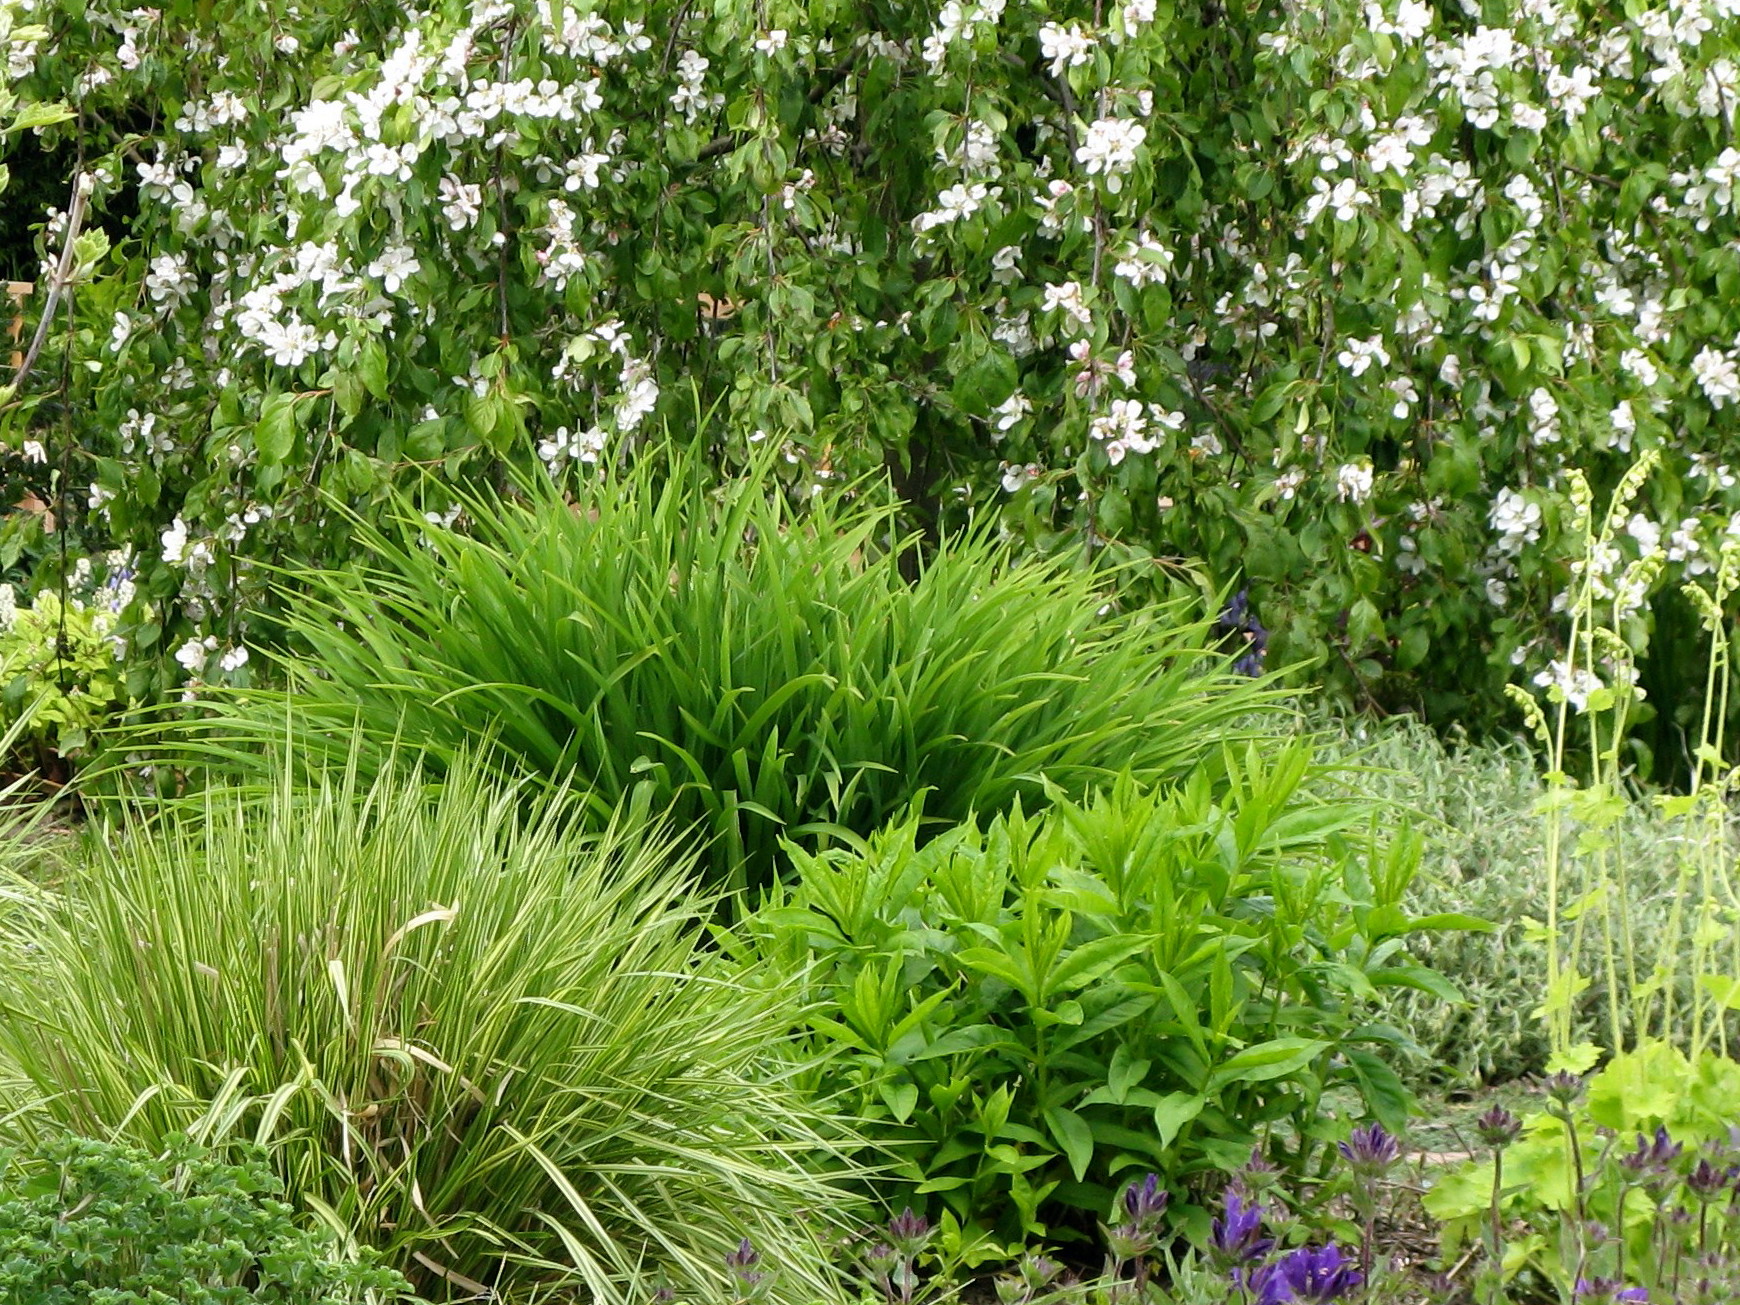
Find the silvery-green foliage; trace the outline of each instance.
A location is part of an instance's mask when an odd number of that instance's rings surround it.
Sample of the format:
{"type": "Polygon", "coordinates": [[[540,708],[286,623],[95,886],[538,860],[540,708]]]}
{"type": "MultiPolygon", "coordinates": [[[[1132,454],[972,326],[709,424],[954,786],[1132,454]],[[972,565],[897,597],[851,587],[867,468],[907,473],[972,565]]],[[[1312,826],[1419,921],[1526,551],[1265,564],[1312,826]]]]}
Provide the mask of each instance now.
{"type": "Polygon", "coordinates": [[[157,1300],[199,1305],[382,1305],[413,1300],[401,1275],[343,1255],[331,1234],[298,1227],[276,1181],[256,1149],[239,1156],[211,1152],[174,1137],[159,1154],[120,1144],[63,1135],[5,1157],[0,1170],[0,1291],[19,1305],[84,1305],[157,1300]]]}
{"type": "MultiPolygon", "coordinates": [[[[1424,1050],[1424,1058],[1405,1067],[1416,1081],[1502,1081],[1542,1070],[1549,1055],[1545,1028],[1537,1014],[1546,984],[1543,819],[1534,807],[1543,791],[1533,759],[1520,745],[1441,740],[1417,722],[1398,719],[1372,724],[1330,723],[1329,736],[1341,740],[1334,751],[1349,761],[1367,767],[1356,779],[1359,790],[1408,812],[1427,845],[1409,904],[1416,911],[1460,911],[1489,920],[1493,932],[1427,935],[1416,947],[1422,962],[1454,977],[1467,996],[1467,1005],[1453,1006],[1398,993],[1391,999],[1391,1015],[1424,1050]]],[[[1630,928],[1640,941],[1662,935],[1668,923],[1686,827],[1662,814],[1651,798],[1635,794],[1614,834],[1630,878],[1634,907],[1630,928]]],[[[1578,961],[1596,980],[1580,997],[1575,1021],[1579,1038],[1595,1030],[1604,1002],[1599,932],[1591,923],[1578,961]]]]}

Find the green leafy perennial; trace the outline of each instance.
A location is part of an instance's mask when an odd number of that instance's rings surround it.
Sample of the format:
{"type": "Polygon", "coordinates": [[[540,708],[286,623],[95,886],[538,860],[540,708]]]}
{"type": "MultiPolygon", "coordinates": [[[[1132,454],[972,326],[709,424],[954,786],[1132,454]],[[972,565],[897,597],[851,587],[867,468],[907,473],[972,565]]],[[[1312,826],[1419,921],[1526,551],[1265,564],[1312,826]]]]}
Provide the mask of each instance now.
{"type": "Polygon", "coordinates": [[[1309,748],[1294,743],[1264,764],[1254,752],[1226,754],[1224,796],[1201,770],[1179,786],[1145,791],[1126,780],[1080,804],[1062,802],[1040,818],[1014,811],[981,828],[965,824],[919,846],[917,818],[872,840],[868,853],[794,854],[798,876],[747,922],[746,962],[802,974],[815,1007],[808,1026],[813,1042],[832,1051],[816,1087],[870,1120],[916,1202],[928,1199],[951,1221],[1013,1239],[1089,1233],[1124,1183],[1151,1171],[1175,1189],[1214,1190],[1213,1172],[1238,1170],[1259,1142],[1302,1172],[1326,1140],[1318,1123],[1330,1087],[1350,1086],[1375,1117],[1399,1126],[1409,1098],[1383,1057],[1403,1036],[1369,1015],[1379,989],[1401,985],[1456,998],[1445,978],[1408,962],[1404,941],[1420,929],[1479,926],[1463,917],[1411,918],[1400,904],[1417,865],[1418,845],[1406,837],[1382,851],[1361,836],[1369,811],[1308,796],[1309,748]]]}

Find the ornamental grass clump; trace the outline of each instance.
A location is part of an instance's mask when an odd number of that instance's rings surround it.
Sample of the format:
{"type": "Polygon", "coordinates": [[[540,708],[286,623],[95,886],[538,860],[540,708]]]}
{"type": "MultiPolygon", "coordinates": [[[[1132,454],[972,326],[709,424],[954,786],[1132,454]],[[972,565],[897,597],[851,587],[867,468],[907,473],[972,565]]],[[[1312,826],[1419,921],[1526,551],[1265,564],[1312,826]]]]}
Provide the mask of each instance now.
{"type": "Polygon", "coordinates": [[[833,838],[856,845],[927,792],[926,814],[947,823],[1044,799],[1046,781],[1075,796],[1124,769],[1151,780],[1184,774],[1265,700],[1265,689],[1229,671],[1208,624],[1172,604],[1119,614],[1096,576],[1036,561],[1012,562],[987,528],[947,539],[930,551],[899,532],[896,511],[869,492],[821,496],[796,513],[770,473],[714,485],[691,455],[675,454],[661,476],[653,459],[583,486],[572,502],[542,478],[509,495],[471,497],[451,528],[407,510],[396,529],[358,529],[370,559],[356,568],[294,577],[301,594],[289,619],[291,696],[227,701],[194,748],[197,761],[250,767],[289,711],[302,722],[311,746],[347,750],[359,725],[378,759],[399,737],[427,748],[432,769],[482,735],[494,738],[504,765],[588,789],[587,817],[598,824],[631,799],[701,833],[705,876],[719,886],[761,885],[774,877],[781,839],[833,838]]]}
{"type": "Polygon", "coordinates": [[[851,1208],[799,1163],[829,1156],[811,1106],[786,1082],[784,993],[739,986],[700,942],[716,903],[693,886],[692,865],[656,833],[584,832],[575,799],[493,780],[475,756],[454,755],[437,787],[412,764],[364,780],[355,767],[314,771],[305,790],[280,777],[274,788],[215,787],[184,803],[159,803],[91,841],[87,863],[68,874],[60,895],[39,892],[0,925],[10,976],[0,1027],[6,1130],[14,1135],[64,1128],[157,1150],[179,1132],[210,1145],[237,1138],[265,1144],[291,1204],[376,1247],[430,1296],[558,1283],[596,1302],[646,1301],[651,1277],[694,1293],[728,1286],[725,1256],[746,1235],[787,1268],[780,1281],[792,1292],[813,1293],[810,1218],[851,1208]]]}

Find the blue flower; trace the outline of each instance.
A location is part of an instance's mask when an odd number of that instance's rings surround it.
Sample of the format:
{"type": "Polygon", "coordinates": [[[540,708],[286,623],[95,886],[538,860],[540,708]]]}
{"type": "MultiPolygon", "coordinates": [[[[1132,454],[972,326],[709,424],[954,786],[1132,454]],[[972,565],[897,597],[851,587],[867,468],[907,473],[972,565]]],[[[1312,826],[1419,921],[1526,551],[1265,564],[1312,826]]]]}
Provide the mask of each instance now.
{"type": "Polygon", "coordinates": [[[1257,1305],[1321,1305],[1342,1300],[1363,1282],[1363,1276],[1338,1246],[1331,1245],[1318,1249],[1304,1247],[1291,1252],[1275,1263],[1252,1275],[1251,1286],[1257,1293],[1257,1305]]]}
{"type": "Polygon", "coordinates": [[[1223,635],[1242,639],[1245,651],[1231,664],[1235,673],[1254,678],[1262,673],[1269,632],[1256,618],[1249,608],[1248,590],[1241,589],[1227,603],[1217,618],[1216,629],[1223,635]]]}
{"type": "Polygon", "coordinates": [[[1619,1281],[1597,1278],[1592,1280],[1579,1278],[1575,1286],[1574,1299],[1582,1305],[1647,1305],[1649,1298],[1647,1290],[1641,1287],[1624,1288],[1619,1281]]]}

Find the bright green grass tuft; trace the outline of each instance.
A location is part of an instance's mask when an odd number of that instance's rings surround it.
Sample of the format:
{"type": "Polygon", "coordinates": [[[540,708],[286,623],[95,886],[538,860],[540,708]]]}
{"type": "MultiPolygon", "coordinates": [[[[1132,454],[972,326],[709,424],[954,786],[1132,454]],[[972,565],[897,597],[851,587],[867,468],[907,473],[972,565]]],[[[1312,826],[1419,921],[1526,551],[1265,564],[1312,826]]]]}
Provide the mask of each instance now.
{"type": "Polygon", "coordinates": [[[515,498],[474,498],[457,530],[409,514],[396,534],[363,530],[367,567],[295,578],[306,590],[290,619],[292,694],[226,702],[192,748],[193,763],[248,770],[289,713],[334,752],[350,748],[357,724],[379,751],[401,738],[443,759],[487,736],[515,769],[588,789],[590,818],[601,823],[631,800],[703,835],[705,878],[726,888],[768,883],[777,872],[780,839],[860,842],[927,792],[925,811],[941,825],[1044,800],[1043,777],[1074,797],[1126,770],[1147,781],[1178,777],[1208,756],[1265,697],[1262,687],[1227,673],[1207,625],[1173,604],[1118,615],[1096,575],[1035,561],[1013,562],[988,529],[949,541],[926,555],[897,535],[893,510],[847,493],[791,511],[771,477],[747,475],[720,487],[680,454],[664,478],[645,468],[589,486],[573,504],[541,480],[515,498]]]}

